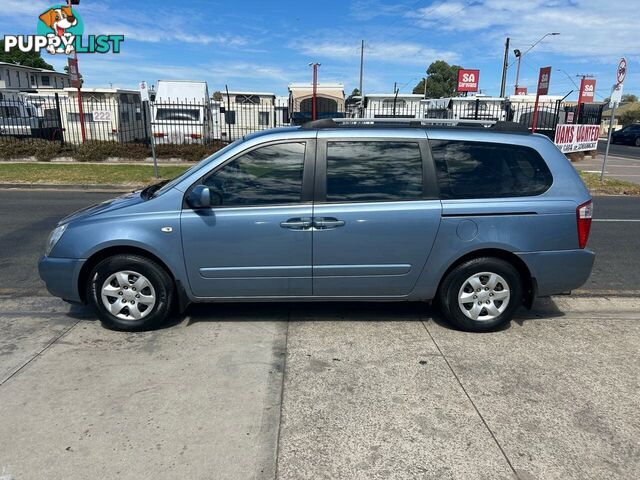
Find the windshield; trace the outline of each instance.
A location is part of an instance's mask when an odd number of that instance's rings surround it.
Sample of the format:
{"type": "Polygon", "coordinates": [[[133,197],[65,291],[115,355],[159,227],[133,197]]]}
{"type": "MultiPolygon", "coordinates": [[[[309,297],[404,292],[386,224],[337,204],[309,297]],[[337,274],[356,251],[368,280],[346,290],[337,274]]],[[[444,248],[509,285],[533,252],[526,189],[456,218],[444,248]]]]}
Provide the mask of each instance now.
{"type": "Polygon", "coordinates": [[[244,141],[244,138],[241,138],[219,150],[209,157],[206,158],[192,166],[184,172],[170,181],[164,185],[153,194],[153,197],[159,196],[172,188],[185,178],[193,171],[197,169],[204,164],[214,160],[225,154],[225,153],[244,141]]]}
{"type": "Polygon", "coordinates": [[[196,122],[200,120],[200,109],[172,108],[157,108],[157,112],[156,119],[158,121],[196,121],[196,122]]]}

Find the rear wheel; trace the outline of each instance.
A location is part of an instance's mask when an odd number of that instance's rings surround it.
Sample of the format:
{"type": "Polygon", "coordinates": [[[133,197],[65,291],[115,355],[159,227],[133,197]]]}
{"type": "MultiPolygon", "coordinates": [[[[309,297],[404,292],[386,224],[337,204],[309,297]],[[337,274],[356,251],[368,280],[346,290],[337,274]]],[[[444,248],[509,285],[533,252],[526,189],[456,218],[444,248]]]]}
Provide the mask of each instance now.
{"type": "Polygon", "coordinates": [[[519,273],[513,265],[501,259],[489,257],[484,257],[467,261],[453,269],[445,278],[438,293],[440,304],[444,315],[448,321],[462,330],[478,332],[491,331],[510,321],[521,302],[522,294],[522,283],[519,273]]]}
{"type": "Polygon", "coordinates": [[[96,265],[91,274],[87,297],[103,324],[108,328],[125,331],[134,331],[145,330],[159,326],[167,320],[170,314],[173,297],[173,282],[165,270],[155,262],[137,255],[117,255],[108,258],[96,265]]]}

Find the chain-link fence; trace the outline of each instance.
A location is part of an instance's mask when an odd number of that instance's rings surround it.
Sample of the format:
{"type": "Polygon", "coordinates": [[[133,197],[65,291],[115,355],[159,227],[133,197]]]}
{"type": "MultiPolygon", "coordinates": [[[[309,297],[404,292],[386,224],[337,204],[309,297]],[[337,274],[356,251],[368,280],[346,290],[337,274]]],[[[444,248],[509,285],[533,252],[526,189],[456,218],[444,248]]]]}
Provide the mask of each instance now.
{"type": "MultiPolygon", "coordinates": [[[[278,127],[301,124],[312,119],[313,105],[310,98],[298,102],[251,95],[223,97],[219,100],[205,99],[164,99],[144,104],[137,93],[85,92],[79,104],[76,92],[67,91],[63,94],[9,94],[0,92],[0,140],[7,142],[27,142],[35,140],[58,143],[69,151],[87,142],[108,142],[149,144],[152,139],[157,145],[214,144],[233,141],[253,132],[278,127]]],[[[349,103],[318,97],[316,104],[316,118],[356,117],[375,118],[417,118],[506,121],[517,122],[531,129],[536,116],[536,131],[553,137],[556,125],[566,123],[600,124],[604,104],[572,104],[560,102],[540,102],[536,109],[532,101],[513,101],[498,99],[466,98],[416,100],[388,99],[381,102],[349,103]]]]}

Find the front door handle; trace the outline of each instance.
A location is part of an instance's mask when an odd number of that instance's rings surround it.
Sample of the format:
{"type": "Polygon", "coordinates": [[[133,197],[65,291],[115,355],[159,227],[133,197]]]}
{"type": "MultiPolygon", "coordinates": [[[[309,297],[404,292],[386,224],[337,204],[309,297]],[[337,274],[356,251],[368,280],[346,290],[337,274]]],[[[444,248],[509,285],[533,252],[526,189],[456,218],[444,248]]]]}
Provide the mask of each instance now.
{"type": "Polygon", "coordinates": [[[339,220],[335,218],[331,217],[323,217],[314,219],[313,224],[315,228],[324,230],[336,228],[345,226],[345,221],[339,220]]]}
{"type": "Polygon", "coordinates": [[[280,223],[280,227],[294,230],[307,230],[312,227],[313,223],[311,218],[292,218],[287,220],[280,223]]]}

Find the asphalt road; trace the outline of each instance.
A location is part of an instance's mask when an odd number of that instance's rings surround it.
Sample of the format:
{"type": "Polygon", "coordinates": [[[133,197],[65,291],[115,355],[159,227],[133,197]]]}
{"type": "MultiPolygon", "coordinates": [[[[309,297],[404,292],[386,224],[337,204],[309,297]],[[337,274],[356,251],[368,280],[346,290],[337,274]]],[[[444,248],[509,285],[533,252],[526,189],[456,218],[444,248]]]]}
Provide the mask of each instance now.
{"type": "MultiPolygon", "coordinates": [[[[609,154],[613,156],[640,159],[640,147],[638,147],[627,145],[611,144],[610,147],[609,154]]],[[[606,147],[606,140],[599,140],[598,145],[598,153],[604,154],[606,147]]]]}
{"type": "MultiPolygon", "coordinates": [[[[37,271],[37,260],[43,251],[48,234],[60,218],[78,209],[113,197],[114,193],[103,193],[9,190],[0,190],[0,295],[47,295],[44,285],[39,279],[37,271]]],[[[640,251],[637,247],[640,236],[640,197],[597,197],[595,201],[595,219],[588,247],[598,253],[593,273],[588,283],[576,293],[582,295],[619,294],[632,296],[640,292],[640,251]]]]}

